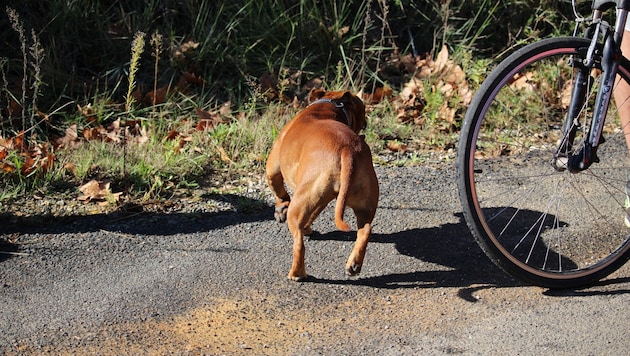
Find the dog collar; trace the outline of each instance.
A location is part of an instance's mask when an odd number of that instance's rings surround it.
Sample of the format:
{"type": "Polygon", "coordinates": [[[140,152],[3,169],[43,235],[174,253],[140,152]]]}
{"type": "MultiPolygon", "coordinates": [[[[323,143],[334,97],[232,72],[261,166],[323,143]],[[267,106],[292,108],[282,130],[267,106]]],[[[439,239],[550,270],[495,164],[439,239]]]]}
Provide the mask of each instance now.
{"type": "Polygon", "coordinates": [[[324,98],[316,100],[308,105],[309,106],[320,103],[329,103],[334,105],[342,111],[344,115],[346,120],[346,124],[351,128],[352,128],[352,124],[350,116],[343,103],[330,99],[324,98]]]}

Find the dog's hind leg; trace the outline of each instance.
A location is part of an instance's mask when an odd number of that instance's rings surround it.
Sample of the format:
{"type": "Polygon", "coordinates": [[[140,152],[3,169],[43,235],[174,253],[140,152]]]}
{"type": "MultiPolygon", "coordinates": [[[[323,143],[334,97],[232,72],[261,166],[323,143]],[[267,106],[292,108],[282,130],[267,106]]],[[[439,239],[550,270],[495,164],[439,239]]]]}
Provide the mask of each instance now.
{"type": "Polygon", "coordinates": [[[275,196],[275,209],[274,216],[277,221],[282,223],[286,220],[287,210],[290,203],[290,196],[286,189],[283,176],[278,165],[268,163],[266,169],[266,177],[268,185],[275,196]]]}
{"type": "Polygon", "coordinates": [[[311,199],[312,195],[309,186],[297,190],[294,195],[291,204],[288,209],[287,214],[287,221],[289,229],[293,237],[293,250],[292,265],[288,277],[290,280],[301,281],[307,278],[305,263],[305,253],[304,236],[310,234],[312,230],[310,225],[326,204],[322,206],[322,202],[317,199],[311,199]]]}
{"type": "Polygon", "coordinates": [[[298,204],[292,204],[288,210],[287,219],[288,226],[293,238],[292,259],[292,264],[291,269],[288,275],[288,279],[295,281],[301,281],[307,278],[307,275],[305,267],[305,252],[304,237],[305,233],[304,229],[305,221],[305,217],[298,204]]]}
{"type": "Polygon", "coordinates": [[[374,216],[374,212],[359,211],[355,210],[355,214],[357,218],[357,226],[358,224],[357,237],[354,246],[348,259],[345,268],[346,273],[351,276],[358,275],[361,271],[369,238],[371,233],[371,223],[374,216]]]}

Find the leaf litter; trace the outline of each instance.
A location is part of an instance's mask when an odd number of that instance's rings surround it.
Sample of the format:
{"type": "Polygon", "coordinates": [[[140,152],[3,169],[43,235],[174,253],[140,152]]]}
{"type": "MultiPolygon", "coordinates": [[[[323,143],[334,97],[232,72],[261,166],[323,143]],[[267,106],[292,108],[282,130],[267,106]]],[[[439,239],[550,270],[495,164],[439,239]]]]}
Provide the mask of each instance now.
{"type": "MultiPolygon", "coordinates": [[[[429,54],[414,57],[410,55],[399,56],[386,65],[399,67],[403,72],[408,73],[406,82],[396,96],[390,86],[377,87],[371,92],[359,92],[369,111],[387,100],[396,110],[397,121],[404,124],[416,125],[425,130],[451,133],[457,130],[457,116],[470,102],[473,94],[470,89],[463,69],[450,58],[445,45],[434,59],[429,54]],[[436,112],[427,113],[427,93],[438,93],[444,99],[436,112]],[[438,117],[430,126],[427,120],[429,114],[438,117]]],[[[52,137],[49,142],[40,142],[34,134],[27,140],[23,131],[12,137],[0,137],[0,171],[6,174],[20,174],[24,176],[51,171],[59,163],[69,173],[76,175],[76,166],[71,162],[58,162],[56,154],[59,150],[73,150],[90,141],[99,141],[113,144],[142,145],[150,139],[141,120],[114,120],[108,123],[100,123],[95,106],[103,103],[89,103],[82,106],[77,104],[77,110],[88,124],[80,128],[77,123],[69,124],[62,137],[52,137]]],[[[241,117],[246,113],[233,113],[231,102],[226,102],[216,110],[195,107],[194,125],[187,131],[170,130],[164,140],[177,142],[175,149],[176,153],[193,141],[192,136],[197,131],[212,131],[220,124],[229,124],[229,117],[241,117]]],[[[275,74],[265,73],[259,78],[260,88],[270,100],[280,101],[288,104],[287,110],[305,106],[295,94],[290,95],[282,89],[297,87],[298,79],[303,73],[296,71],[292,74],[284,68],[281,80],[275,74]]],[[[191,72],[183,72],[175,85],[168,85],[145,92],[138,88],[134,94],[135,99],[140,105],[151,106],[166,103],[176,92],[189,93],[191,85],[203,85],[206,80],[191,72]]],[[[78,200],[85,203],[106,204],[117,204],[120,200],[122,193],[111,193],[109,183],[96,180],[92,180],[79,188],[78,200]]],[[[407,144],[389,140],[384,147],[394,153],[406,152],[409,148],[407,144]]],[[[185,53],[196,49],[195,43],[183,43],[173,57],[185,61],[185,53]]],[[[298,91],[307,92],[323,84],[322,78],[316,77],[305,82],[298,91]]],[[[222,162],[233,162],[234,158],[224,151],[218,153],[222,162]]],[[[123,103],[104,103],[113,107],[124,107],[123,103]]],[[[444,148],[435,146],[429,148],[439,150],[444,148]]],[[[40,117],[46,117],[47,113],[40,113],[40,117]]]]}

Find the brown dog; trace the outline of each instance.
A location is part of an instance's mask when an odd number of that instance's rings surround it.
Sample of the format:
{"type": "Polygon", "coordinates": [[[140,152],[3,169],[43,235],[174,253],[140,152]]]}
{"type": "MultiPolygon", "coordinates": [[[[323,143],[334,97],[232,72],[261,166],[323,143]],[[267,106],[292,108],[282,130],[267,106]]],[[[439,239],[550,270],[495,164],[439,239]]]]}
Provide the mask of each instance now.
{"type": "Polygon", "coordinates": [[[358,132],[366,126],[365,107],[359,98],[346,91],[325,92],[321,90],[313,90],[309,97],[310,104],[283,128],[273,146],[266,163],[266,173],[267,181],[276,198],[275,218],[279,223],[287,220],[289,229],[293,237],[293,259],[288,278],[299,282],[307,277],[304,261],[305,251],[303,237],[312,233],[311,224],[330,201],[336,198],[335,221],[337,228],[343,231],[350,231],[350,227],[343,219],[345,206],[352,208],[356,217],[358,228],[356,242],[344,268],[349,275],[357,275],[361,270],[371,229],[371,224],[376,212],[379,194],[378,181],[374,170],[370,149],[358,132]],[[285,188],[285,182],[294,193],[292,200],[285,188]]]}

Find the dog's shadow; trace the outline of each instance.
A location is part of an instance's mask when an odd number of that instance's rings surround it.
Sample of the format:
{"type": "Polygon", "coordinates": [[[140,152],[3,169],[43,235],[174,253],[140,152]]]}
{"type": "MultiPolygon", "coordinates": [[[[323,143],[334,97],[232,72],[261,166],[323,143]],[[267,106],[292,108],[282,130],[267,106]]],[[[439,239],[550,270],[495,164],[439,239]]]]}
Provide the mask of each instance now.
{"type": "MultiPolygon", "coordinates": [[[[524,284],[516,280],[495,266],[481,250],[474,240],[460,213],[458,212],[459,222],[446,224],[434,227],[412,229],[388,234],[374,233],[370,238],[370,244],[377,243],[393,244],[398,252],[425,262],[447,267],[437,270],[415,271],[403,273],[396,273],[367,277],[332,279],[309,277],[308,282],[362,285],[385,289],[406,288],[457,287],[466,287],[477,284],[487,284],[505,286],[519,286],[524,284]]],[[[309,240],[333,240],[353,242],[355,235],[336,231],[332,231],[322,234],[315,232],[309,240]]]]}

